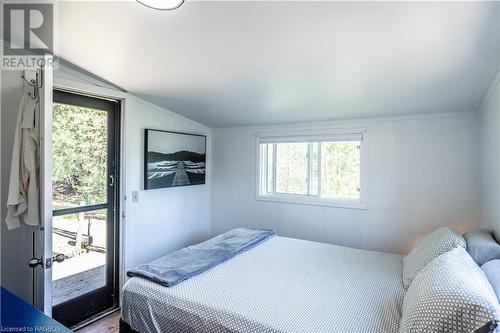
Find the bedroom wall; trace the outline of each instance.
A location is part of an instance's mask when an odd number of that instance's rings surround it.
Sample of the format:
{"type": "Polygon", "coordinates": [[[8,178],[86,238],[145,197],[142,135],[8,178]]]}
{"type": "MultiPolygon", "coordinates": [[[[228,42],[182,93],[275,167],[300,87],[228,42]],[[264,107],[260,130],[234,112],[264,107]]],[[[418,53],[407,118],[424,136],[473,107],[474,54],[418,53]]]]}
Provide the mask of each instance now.
{"type": "Polygon", "coordinates": [[[32,272],[27,263],[32,256],[32,234],[30,228],[20,228],[8,231],[5,222],[9,180],[10,176],[10,166],[19,104],[21,97],[23,88],[21,78],[21,71],[9,70],[0,70],[1,100],[0,112],[1,132],[1,191],[0,224],[1,248],[0,246],[1,276],[0,284],[31,304],[32,298],[32,272]],[[23,247],[18,245],[23,243],[23,247]]]}
{"type": "Polygon", "coordinates": [[[126,106],[125,117],[125,142],[126,194],[128,198],[125,225],[126,230],[125,241],[125,259],[127,268],[149,261],[176,249],[204,240],[210,235],[210,164],[207,168],[207,184],[201,185],[143,191],[143,168],[144,128],[150,128],[202,134],[207,135],[208,156],[210,160],[210,130],[205,127],[137,99],[129,99],[126,106]],[[131,192],[139,189],[139,203],[131,202],[131,192]]]}
{"type": "Polygon", "coordinates": [[[482,155],[481,160],[482,171],[481,184],[482,188],[481,192],[482,210],[482,223],[483,227],[494,230],[496,239],[500,241],[500,72],[493,82],[489,91],[482,103],[480,108],[481,150],[482,155]]]}
{"type": "Polygon", "coordinates": [[[210,160],[211,130],[205,126],[145,101],[97,78],[68,66],[61,66],[59,71],[55,72],[54,85],[86,91],[91,93],[112,95],[125,100],[123,113],[122,164],[124,168],[122,193],[127,199],[122,202],[125,218],[122,222],[123,236],[123,265],[126,269],[151,260],[177,249],[206,239],[210,233],[210,176],[211,169],[210,160]],[[143,191],[144,128],[151,128],[207,135],[207,181],[205,185],[201,185],[143,191]],[[132,202],[132,191],[139,191],[139,202],[132,202]]]}
{"type": "Polygon", "coordinates": [[[478,116],[477,112],[459,114],[440,114],[418,117],[400,117],[351,121],[330,122],[301,126],[278,126],[224,129],[213,130],[212,235],[240,226],[275,228],[280,235],[367,249],[406,253],[420,236],[442,225],[453,225],[464,231],[480,223],[480,180],[478,116]],[[368,176],[368,210],[362,210],[259,201],[255,199],[256,189],[255,136],[257,132],[293,129],[335,128],[363,127],[368,130],[369,167],[368,176]]]}

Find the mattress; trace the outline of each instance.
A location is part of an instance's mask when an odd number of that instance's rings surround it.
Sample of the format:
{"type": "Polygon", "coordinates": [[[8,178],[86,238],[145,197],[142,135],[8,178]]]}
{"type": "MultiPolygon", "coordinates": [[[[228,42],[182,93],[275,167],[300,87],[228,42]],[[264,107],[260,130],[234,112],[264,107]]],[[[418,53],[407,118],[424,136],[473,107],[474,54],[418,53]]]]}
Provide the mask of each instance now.
{"type": "Polygon", "coordinates": [[[136,277],[129,279],[124,286],[121,297],[122,317],[133,329],[142,333],[153,332],[370,332],[390,333],[399,331],[404,290],[402,284],[402,256],[392,254],[355,249],[315,242],[282,237],[275,237],[254,248],[201,274],[170,288],[136,277]]]}

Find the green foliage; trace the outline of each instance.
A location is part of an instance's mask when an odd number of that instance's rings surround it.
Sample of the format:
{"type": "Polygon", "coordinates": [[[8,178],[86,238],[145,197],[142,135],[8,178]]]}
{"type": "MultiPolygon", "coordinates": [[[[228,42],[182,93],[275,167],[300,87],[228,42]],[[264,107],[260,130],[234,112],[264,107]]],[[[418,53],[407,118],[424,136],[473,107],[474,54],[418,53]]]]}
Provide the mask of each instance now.
{"type": "Polygon", "coordinates": [[[53,176],[54,198],[59,201],[78,204],[83,200],[87,204],[106,203],[107,143],[107,112],[64,104],[54,104],[53,111],[53,154],[54,158],[53,169],[53,176]]]}
{"type": "MultiPolygon", "coordinates": [[[[284,143],[276,144],[276,172],[277,192],[282,193],[308,194],[308,182],[311,182],[311,195],[320,195],[321,197],[358,199],[360,195],[360,151],[358,147],[360,143],[356,141],[331,142],[311,143],[311,173],[312,179],[308,179],[308,166],[309,160],[307,143],[284,143]]],[[[272,153],[269,160],[273,163],[272,153]]]]}
{"type": "Polygon", "coordinates": [[[352,198],[359,198],[360,176],[360,155],[358,147],[359,142],[330,142],[322,143],[321,147],[322,151],[322,155],[321,192],[323,196],[331,197],[352,198]]]}
{"type": "Polygon", "coordinates": [[[307,165],[308,161],[307,154],[308,145],[305,143],[297,143],[293,144],[285,143],[276,145],[277,153],[277,191],[284,193],[296,193],[307,194],[307,165]]]}

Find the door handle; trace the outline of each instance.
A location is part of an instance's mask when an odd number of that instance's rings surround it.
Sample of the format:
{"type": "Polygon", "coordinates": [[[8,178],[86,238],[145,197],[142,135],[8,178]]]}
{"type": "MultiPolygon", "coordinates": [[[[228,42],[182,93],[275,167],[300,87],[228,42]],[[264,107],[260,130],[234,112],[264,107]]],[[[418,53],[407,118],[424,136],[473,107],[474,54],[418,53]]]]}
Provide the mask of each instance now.
{"type": "MultiPolygon", "coordinates": [[[[63,254],[58,254],[52,258],[48,258],[45,262],[45,268],[50,268],[52,267],[52,263],[55,262],[62,263],[65,259],[65,255],[63,254]]],[[[43,265],[43,258],[31,258],[28,263],[29,267],[34,268],[35,268],[39,265],[43,265]]]]}
{"type": "Polygon", "coordinates": [[[63,254],[57,254],[56,256],[52,257],[52,261],[55,262],[62,263],[65,259],[65,255],[63,254]]]}
{"type": "Polygon", "coordinates": [[[35,268],[39,265],[42,265],[43,261],[41,258],[31,258],[28,262],[29,267],[34,268],[35,268]]]}

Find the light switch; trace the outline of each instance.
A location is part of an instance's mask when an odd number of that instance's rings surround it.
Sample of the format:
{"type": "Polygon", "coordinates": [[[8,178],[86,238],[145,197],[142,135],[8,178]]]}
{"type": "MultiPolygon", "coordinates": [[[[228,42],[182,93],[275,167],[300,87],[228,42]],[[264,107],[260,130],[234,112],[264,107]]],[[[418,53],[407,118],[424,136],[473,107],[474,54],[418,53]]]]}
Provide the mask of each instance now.
{"type": "Polygon", "coordinates": [[[135,202],[139,202],[139,191],[132,191],[132,202],[137,203],[135,202]]]}

